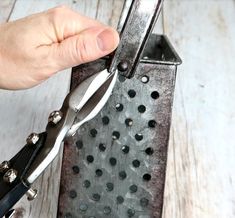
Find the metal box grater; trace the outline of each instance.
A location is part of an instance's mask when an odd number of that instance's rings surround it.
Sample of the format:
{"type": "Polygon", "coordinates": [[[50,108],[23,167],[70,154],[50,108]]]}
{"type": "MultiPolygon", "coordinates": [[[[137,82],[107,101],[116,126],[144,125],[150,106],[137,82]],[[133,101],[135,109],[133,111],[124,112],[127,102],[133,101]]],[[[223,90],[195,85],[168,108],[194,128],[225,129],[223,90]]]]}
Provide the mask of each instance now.
{"type": "MultiPolygon", "coordinates": [[[[166,37],[162,35],[151,35],[146,46],[133,78],[127,79],[120,75],[112,94],[106,105],[95,118],[82,126],[72,140],[65,143],[62,170],[58,217],[97,218],[123,218],[127,217],[150,218],[161,218],[162,212],[167,153],[173,97],[177,66],[182,62],[166,37]]],[[[73,68],[71,90],[81,83],[84,79],[101,70],[105,69],[110,62],[108,57],[94,62],[73,68]]]]}

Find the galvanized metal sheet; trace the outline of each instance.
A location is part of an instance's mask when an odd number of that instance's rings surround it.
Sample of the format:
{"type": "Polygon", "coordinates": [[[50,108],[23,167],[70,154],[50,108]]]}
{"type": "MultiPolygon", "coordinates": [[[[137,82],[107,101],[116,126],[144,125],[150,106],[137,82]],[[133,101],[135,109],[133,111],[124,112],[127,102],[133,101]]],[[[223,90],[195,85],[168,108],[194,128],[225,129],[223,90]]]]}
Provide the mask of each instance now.
{"type": "MultiPolygon", "coordinates": [[[[131,217],[148,218],[153,217],[160,218],[162,210],[165,174],[172,102],[175,78],[176,66],[172,65],[159,65],[148,63],[140,63],[135,74],[135,77],[130,80],[120,76],[112,95],[106,105],[102,110],[97,117],[82,126],[72,142],[65,144],[62,172],[61,188],[58,217],[97,218],[120,218],[131,217]]],[[[83,80],[89,74],[89,70],[93,67],[87,65],[86,67],[80,67],[75,74],[79,76],[79,80],[83,80]]],[[[104,65],[97,63],[94,68],[104,65]]]]}

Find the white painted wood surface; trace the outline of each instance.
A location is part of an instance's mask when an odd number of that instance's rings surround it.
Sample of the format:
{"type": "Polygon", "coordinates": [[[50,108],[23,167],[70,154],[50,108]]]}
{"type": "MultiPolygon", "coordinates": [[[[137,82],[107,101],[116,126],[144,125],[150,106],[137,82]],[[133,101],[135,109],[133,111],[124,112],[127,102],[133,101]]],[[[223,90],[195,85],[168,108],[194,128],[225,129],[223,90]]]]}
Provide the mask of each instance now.
{"type": "MultiPolygon", "coordinates": [[[[235,66],[234,62],[235,42],[235,0],[165,0],[163,19],[163,25],[156,28],[159,33],[163,28],[183,60],[183,64],[179,68],[177,78],[168,161],[165,195],[164,211],[163,218],[226,218],[235,217],[235,177],[234,173],[235,163],[235,145],[233,137],[235,130],[235,66]]],[[[0,127],[1,149],[0,160],[9,158],[24,144],[24,140],[31,131],[42,131],[46,124],[47,116],[50,111],[59,107],[69,88],[70,69],[59,74],[43,84],[30,90],[14,92],[0,90],[0,127]]],[[[118,18],[122,0],[41,0],[17,0],[17,1],[10,19],[15,19],[60,4],[66,3],[77,10],[111,25],[115,26],[118,18]]],[[[18,217],[56,217],[59,182],[59,175],[61,159],[59,157],[35,185],[40,191],[39,198],[34,202],[29,204],[25,199],[18,204],[18,217]]],[[[13,5],[11,0],[0,0],[0,18],[2,22],[11,11],[9,4],[13,5]],[[4,10],[3,5],[7,5],[4,10]]]]}
{"type": "Polygon", "coordinates": [[[166,1],[164,7],[164,26],[165,32],[170,38],[184,62],[179,68],[177,77],[170,144],[168,157],[167,180],[165,192],[164,217],[169,218],[230,218],[235,217],[235,142],[234,138],[235,132],[235,60],[235,0],[197,0],[192,1],[186,0],[166,1]]]}
{"type": "Polygon", "coordinates": [[[15,2],[17,1],[15,0],[1,0],[0,3],[0,22],[6,22],[10,18],[12,10],[13,10],[15,2]]]}

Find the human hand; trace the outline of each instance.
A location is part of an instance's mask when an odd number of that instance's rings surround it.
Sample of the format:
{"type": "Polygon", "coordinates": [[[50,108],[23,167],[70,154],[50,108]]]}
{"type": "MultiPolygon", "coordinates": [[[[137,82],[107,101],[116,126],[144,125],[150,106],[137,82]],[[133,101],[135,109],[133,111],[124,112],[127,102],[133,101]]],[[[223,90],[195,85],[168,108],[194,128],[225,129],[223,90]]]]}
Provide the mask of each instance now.
{"type": "Polygon", "coordinates": [[[110,53],[117,47],[119,40],[118,33],[113,29],[87,17],[81,15],[64,6],[60,6],[41,13],[35,14],[22,19],[0,25],[0,88],[9,89],[22,89],[32,87],[40,83],[59,71],[77,65],[97,59],[110,53]]]}

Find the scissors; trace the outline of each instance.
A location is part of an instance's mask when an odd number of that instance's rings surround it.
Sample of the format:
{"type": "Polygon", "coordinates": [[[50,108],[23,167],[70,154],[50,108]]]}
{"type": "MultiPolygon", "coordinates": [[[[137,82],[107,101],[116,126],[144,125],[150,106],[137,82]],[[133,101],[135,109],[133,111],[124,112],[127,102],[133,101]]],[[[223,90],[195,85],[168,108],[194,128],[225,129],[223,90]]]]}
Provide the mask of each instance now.
{"type": "Polygon", "coordinates": [[[157,19],[162,5],[162,0],[148,0],[148,3],[144,0],[133,0],[128,11],[124,5],[121,19],[118,27],[122,26],[121,37],[119,45],[114,53],[110,57],[110,63],[108,67],[100,72],[94,74],[85,80],[77,87],[67,95],[60,110],[54,111],[49,115],[48,122],[45,132],[39,134],[35,133],[31,133],[27,139],[26,144],[14,157],[7,161],[3,161],[0,165],[0,217],[4,217],[9,218],[16,212],[11,208],[26,194],[29,200],[33,200],[37,196],[37,192],[31,188],[36,179],[40,176],[51,163],[58,154],[63,140],[67,137],[73,136],[82,124],[90,120],[96,116],[104,106],[111,95],[117,79],[118,73],[130,79],[134,75],[135,69],[139,62],[142,53],[152,29],[153,25],[157,19]]]}

